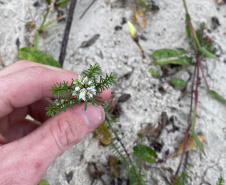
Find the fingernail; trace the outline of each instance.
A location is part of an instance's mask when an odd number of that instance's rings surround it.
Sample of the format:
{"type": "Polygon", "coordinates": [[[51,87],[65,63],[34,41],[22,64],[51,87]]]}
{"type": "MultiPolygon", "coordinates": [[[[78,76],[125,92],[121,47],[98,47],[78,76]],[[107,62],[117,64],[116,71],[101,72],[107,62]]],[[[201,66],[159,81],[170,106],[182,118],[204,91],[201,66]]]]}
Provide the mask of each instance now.
{"type": "Polygon", "coordinates": [[[97,106],[93,106],[92,104],[88,104],[86,111],[83,108],[82,114],[84,118],[87,123],[88,126],[92,129],[96,128],[101,124],[103,123],[105,117],[104,116],[103,108],[102,110],[101,107],[97,106]]]}

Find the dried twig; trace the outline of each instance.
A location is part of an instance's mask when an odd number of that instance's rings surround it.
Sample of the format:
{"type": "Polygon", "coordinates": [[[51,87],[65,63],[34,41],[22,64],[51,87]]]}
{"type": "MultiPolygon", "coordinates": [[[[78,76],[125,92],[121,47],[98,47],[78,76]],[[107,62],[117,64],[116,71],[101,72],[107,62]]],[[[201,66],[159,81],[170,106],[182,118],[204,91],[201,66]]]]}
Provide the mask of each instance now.
{"type": "Polygon", "coordinates": [[[70,32],[71,26],[73,19],[74,12],[77,1],[78,0],[71,0],[71,2],[68,16],[65,29],[64,33],[63,42],[62,40],[61,50],[59,58],[59,62],[62,67],[63,65],[66,54],[66,52],[68,41],[68,40],[70,32]]]}
{"type": "Polygon", "coordinates": [[[3,61],[0,53],[0,63],[3,67],[7,67],[6,66],[3,61]]]}

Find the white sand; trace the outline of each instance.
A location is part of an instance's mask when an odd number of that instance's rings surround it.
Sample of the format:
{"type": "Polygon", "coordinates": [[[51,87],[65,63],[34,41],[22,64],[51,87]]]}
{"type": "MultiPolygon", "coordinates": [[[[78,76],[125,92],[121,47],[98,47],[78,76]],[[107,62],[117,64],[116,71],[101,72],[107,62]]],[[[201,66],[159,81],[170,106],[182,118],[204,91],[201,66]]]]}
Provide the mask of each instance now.
{"type": "MultiPolygon", "coordinates": [[[[189,50],[188,41],[186,35],[184,21],[185,14],[181,0],[170,1],[166,0],[156,1],[161,10],[157,14],[147,13],[148,27],[145,31],[138,28],[138,32],[146,37],[148,41],[140,41],[145,51],[147,58],[142,60],[139,50],[130,37],[127,24],[122,25],[122,30],[115,31],[115,26],[121,26],[122,17],[129,19],[132,14],[131,8],[122,9],[116,1],[111,0],[113,7],[104,1],[98,0],[81,20],[77,19],[92,0],[80,0],[77,4],[70,36],[64,68],[80,73],[91,64],[100,64],[104,73],[114,72],[118,78],[134,70],[131,76],[128,80],[117,81],[117,85],[113,86],[113,91],[119,96],[123,93],[131,93],[131,99],[122,104],[122,114],[119,120],[122,127],[122,131],[126,133],[125,141],[127,148],[131,151],[138,131],[147,123],[157,124],[163,111],[167,112],[169,117],[173,115],[177,118],[175,124],[180,127],[180,131],[168,133],[164,130],[159,140],[165,145],[158,157],[163,157],[165,151],[169,149],[171,153],[175,152],[179,142],[183,139],[183,132],[187,127],[187,119],[189,110],[190,94],[181,101],[177,102],[181,92],[169,86],[167,82],[161,82],[150,75],[148,69],[153,60],[150,56],[154,50],[162,48],[183,48],[189,50]],[[100,38],[90,48],[79,48],[82,42],[93,36],[95,34],[100,34],[100,38]],[[158,90],[159,85],[163,87],[167,93],[163,96],[158,90]]],[[[216,184],[218,177],[223,176],[226,180],[226,107],[206,94],[205,83],[201,80],[196,131],[201,133],[206,137],[208,142],[204,144],[206,157],[197,149],[190,152],[189,157],[191,168],[192,185],[205,184],[216,184]]],[[[213,39],[220,55],[219,62],[208,59],[203,63],[210,87],[226,97],[225,73],[226,67],[224,60],[226,60],[226,39],[225,35],[226,29],[226,6],[218,6],[214,0],[188,0],[188,6],[195,28],[204,18],[207,22],[207,27],[212,31],[208,35],[213,39]],[[214,31],[211,27],[211,18],[214,16],[218,17],[221,26],[214,31]]],[[[37,1],[32,0],[23,0],[19,1],[13,0],[1,0],[0,7],[0,53],[6,65],[16,62],[17,55],[16,38],[20,39],[21,47],[28,46],[24,38],[29,35],[34,35],[34,31],[30,33],[25,29],[26,22],[31,21],[28,9],[29,7],[38,27],[46,8],[44,1],[38,1],[42,5],[36,8],[32,5],[37,1]]],[[[90,134],[87,138],[69,150],[56,160],[48,170],[45,177],[52,185],[68,185],[64,174],[73,171],[75,175],[69,184],[82,185],[90,185],[91,181],[86,170],[87,162],[100,162],[103,166],[107,166],[108,148],[99,145],[99,141],[90,134]]],[[[55,24],[45,32],[45,38],[40,38],[39,48],[58,59],[65,26],[64,22],[55,24]]],[[[166,185],[166,183],[157,170],[151,169],[146,173],[152,184],[166,185]]],[[[159,167],[170,167],[175,171],[181,157],[175,157],[160,165],[153,165],[159,167]]],[[[187,67],[175,76],[187,78],[188,72],[192,72],[193,67],[187,67]]],[[[57,14],[56,10],[52,9],[48,21],[56,18],[57,14]]],[[[169,174],[165,173],[169,179],[169,174]]]]}

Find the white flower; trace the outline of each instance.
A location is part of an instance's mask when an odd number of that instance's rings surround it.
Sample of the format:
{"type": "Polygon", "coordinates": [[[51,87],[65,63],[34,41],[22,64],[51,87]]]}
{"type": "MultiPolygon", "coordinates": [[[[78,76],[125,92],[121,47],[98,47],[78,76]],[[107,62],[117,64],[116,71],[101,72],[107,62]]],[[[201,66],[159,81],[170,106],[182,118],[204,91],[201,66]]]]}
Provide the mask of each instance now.
{"type": "Polygon", "coordinates": [[[92,86],[93,82],[91,79],[90,81],[88,77],[84,77],[80,76],[76,79],[78,80],[73,81],[74,86],[75,84],[74,91],[73,90],[72,95],[77,97],[78,98],[83,100],[84,101],[89,100],[87,99],[93,98],[94,95],[96,95],[96,89],[94,85],[93,84],[92,86]]]}
{"type": "Polygon", "coordinates": [[[86,96],[87,90],[84,88],[80,90],[79,99],[83,99],[82,100],[86,101],[86,96]]]}
{"type": "Polygon", "coordinates": [[[58,100],[56,98],[54,101],[56,106],[59,106],[60,105],[58,100]]]}
{"type": "Polygon", "coordinates": [[[95,86],[91,86],[86,89],[92,94],[96,95],[96,91],[95,86]]]}
{"type": "Polygon", "coordinates": [[[87,84],[88,80],[88,77],[84,77],[82,81],[82,85],[83,85],[87,84]]]}
{"type": "Polygon", "coordinates": [[[91,80],[90,81],[89,80],[87,84],[90,85],[93,83],[91,80]]]}
{"type": "Polygon", "coordinates": [[[75,86],[75,91],[79,91],[80,89],[80,87],[78,85],[76,88],[75,86]]]}
{"type": "Polygon", "coordinates": [[[56,100],[58,99],[54,100],[56,106],[63,107],[65,107],[64,102],[66,101],[62,99],[58,100],[56,100]]]}
{"type": "Polygon", "coordinates": [[[76,79],[81,83],[83,77],[79,75],[80,76],[76,79]]]}

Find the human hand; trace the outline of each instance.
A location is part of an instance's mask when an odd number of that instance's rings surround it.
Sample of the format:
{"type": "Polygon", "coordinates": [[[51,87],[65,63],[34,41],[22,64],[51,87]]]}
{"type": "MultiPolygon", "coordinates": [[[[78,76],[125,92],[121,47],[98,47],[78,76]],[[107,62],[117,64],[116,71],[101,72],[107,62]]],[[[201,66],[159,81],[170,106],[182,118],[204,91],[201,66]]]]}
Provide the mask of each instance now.
{"type": "MultiPolygon", "coordinates": [[[[93,106],[89,103],[86,111],[84,111],[84,104],[76,105],[72,109],[68,108],[66,112],[60,112],[60,114],[51,118],[46,116],[46,112],[45,108],[49,105],[51,96],[50,88],[55,82],[64,81],[71,81],[72,78],[75,79],[79,76],[73,72],[49,66],[47,66],[27,61],[20,61],[0,71],[0,159],[0,184],[9,185],[13,184],[24,185],[37,185],[52,162],[66,150],[78,142],[89,133],[91,132],[103,122],[105,115],[102,106],[93,106]],[[28,114],[36,120],[34,121],[25,119],[28,114]]],[[[110,96],[110,90],[105,90],[101,95],[101,101],[107,100],[110,96]]]]}

